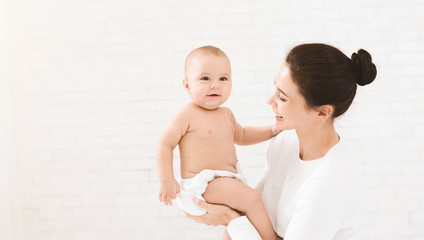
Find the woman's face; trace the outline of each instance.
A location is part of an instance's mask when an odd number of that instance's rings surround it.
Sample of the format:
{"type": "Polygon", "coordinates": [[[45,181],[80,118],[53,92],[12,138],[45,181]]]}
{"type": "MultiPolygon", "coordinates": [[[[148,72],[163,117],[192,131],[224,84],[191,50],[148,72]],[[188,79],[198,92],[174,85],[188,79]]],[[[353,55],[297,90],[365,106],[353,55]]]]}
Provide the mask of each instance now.
{"type": "Polygon", "coordinates": [[[314,120],[316,123],[316,112],[307,108],[305,99],[300,93],[297,86],[292,79],[290,70],[287,63],[283,63],[279,70],[275,80],[275,92],[269,99],[267,103],[272,106],[272,108],[276,115],[276,125],[279,130],[284,130],[304,128],[310,125],[314,120]]]}

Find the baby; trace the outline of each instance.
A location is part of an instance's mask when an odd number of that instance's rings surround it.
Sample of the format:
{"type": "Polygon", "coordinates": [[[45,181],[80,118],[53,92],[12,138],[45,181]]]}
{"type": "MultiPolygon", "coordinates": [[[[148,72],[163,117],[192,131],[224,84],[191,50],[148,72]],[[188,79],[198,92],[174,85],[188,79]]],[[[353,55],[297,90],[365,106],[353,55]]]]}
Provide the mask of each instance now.
{"type": "MultiPolygon", "coordinates": [[[[274,126],[256,127],[243,127],[237,122],[231,110],[220,106],[227,100],[230,95],[232,85],[230,61],[224,52],[214,46],[204,46],[194,50],[187,56],[185,64],[185,77],[182,82],[192,101],[184,106],[170,122],[161,136],[158,144],[156,157],[158,173],[160,184],[159,199],[166,205],[172,205],[172,199],[184,211],[192,215],[199,216],[207,212],[192,201],[192,196],[206,201],[210,203],[226,205],[245,214],[257,230],[263,239],[275,239],[276,235],[260,196],[255,190],[246,185],[244,177],[238,172],[236,152],[234,144],[243,145],[250,145],[268,140],[278,133],[274,126]],[[181,178],[179,182],[174,178],[173,169],[173,150],[179,144],[181,164],[181,178]]],[[[230,239],[229,234],[225,231],[222,239],[230,239]]]]}

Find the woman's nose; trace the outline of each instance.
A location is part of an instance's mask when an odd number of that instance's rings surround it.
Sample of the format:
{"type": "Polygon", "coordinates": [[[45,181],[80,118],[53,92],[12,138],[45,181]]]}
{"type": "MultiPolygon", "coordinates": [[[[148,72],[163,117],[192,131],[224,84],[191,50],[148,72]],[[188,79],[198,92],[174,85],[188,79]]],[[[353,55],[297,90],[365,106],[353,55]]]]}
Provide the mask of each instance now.
{"type": "Polygon", "coordinates": [[[273,96],[272,96],[268,98],[266,102],[268,105],[272,105],[273,101],[273,96]]]}

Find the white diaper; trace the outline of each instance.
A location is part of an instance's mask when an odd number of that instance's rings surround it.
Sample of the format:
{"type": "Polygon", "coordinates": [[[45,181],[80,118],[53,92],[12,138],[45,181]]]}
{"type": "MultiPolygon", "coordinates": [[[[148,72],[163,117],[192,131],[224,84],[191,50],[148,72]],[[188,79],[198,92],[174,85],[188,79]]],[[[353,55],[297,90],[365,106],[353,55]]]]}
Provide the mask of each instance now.
{"type": "Polygon", "coordinates": [[[206,210],[198,206],[192,201],[192,196],[202,200],[206,200],[202,196],[206,189],[209,182],[218,177],[229,177],[234,178],[246,183],[245,179],[241,173],[235,173],[227,171],[221,170],[211,170],[207,169],[202,171],[192,178],[182,179],[179,181],[180,187],[180,192],[177,197],[174,201],[183,211],[195,216],[200,216],[205,214],[206,210]]]}

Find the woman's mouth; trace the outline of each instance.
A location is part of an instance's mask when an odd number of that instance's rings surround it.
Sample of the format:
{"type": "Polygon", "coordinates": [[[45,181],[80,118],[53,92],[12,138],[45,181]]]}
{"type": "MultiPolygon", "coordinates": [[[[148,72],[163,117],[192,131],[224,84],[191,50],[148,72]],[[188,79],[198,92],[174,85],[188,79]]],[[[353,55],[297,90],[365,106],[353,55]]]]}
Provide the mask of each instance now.
{"type": "Polygon", "coordinates": [[[217,94],[210,94],[206,96],[210,97],[218,97],[221,95],[217,94]]]}
{"type": "Polygon", "coordinates": [[[276,120],[279,121],[283,121],[284,118],[280,115],[276,114],[276,120]]]}

